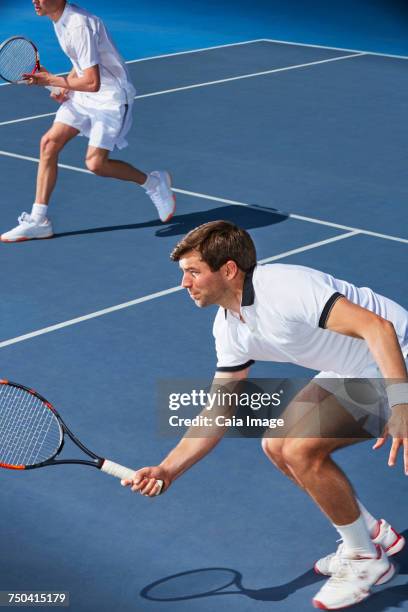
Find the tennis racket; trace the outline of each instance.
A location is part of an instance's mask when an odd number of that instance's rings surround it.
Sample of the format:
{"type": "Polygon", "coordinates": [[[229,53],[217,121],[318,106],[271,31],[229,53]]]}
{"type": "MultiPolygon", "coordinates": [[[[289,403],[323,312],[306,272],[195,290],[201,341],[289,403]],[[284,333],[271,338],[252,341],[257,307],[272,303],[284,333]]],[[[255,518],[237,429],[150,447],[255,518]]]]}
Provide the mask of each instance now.
{"type": "MultiPolygon", "coordinates": [[[[35,391],[22,385],[6,380],[0,380],[0,467],[17,470],[28,470],[52,465],[73,464],[91,466],[120,479],[132,479],[135,471],[97,455],[84,446],[68,428],[55,408],[43,397],[35,391]],[[57,459],[63,448],[66,435],[90,458],[88,459],[57,459]]],[[[163,480],[157,480],[157,496],[161,492],[163,485],[163,480]]]]}
{"type": "MultiPolygon", "coordinates": [[[[23,74],[33,74],[40,70],[40,59],[38,50],[34,43],[26,38],[21,36],[14,36],[4,41],[0,46],[0,77],[6,82],[18,84],[28,84],[23,78],[23,74]]],[[[60,89],[56,87],[46,86],[46,89],[57,95],[60,93],[60,89]]]]}

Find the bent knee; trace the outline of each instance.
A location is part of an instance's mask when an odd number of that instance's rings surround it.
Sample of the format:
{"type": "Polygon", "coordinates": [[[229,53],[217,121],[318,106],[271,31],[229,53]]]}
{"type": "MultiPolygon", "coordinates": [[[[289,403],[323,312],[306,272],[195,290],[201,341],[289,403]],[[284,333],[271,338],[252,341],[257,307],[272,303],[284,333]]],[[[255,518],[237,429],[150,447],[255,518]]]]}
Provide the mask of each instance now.
{"type": "Polygon", "coordinates": [[[104,160],[98,158],[92,157],[86,157],[85,162],[87,169],[91,172],[97,175],[102,176],[104,175],[104,160]]]}
{"type": "Polygon", "coordinates": [[[40,148],[41,156],[49,158],[56,157],[63,147],[64,146],[64,142],[55,137],[51,133],[47,133],[42,136],[40,143],[40,148]]]}
{"type": "Polygon", "coordinates": [[[264,437],[262,440],[261,445],[264,452],[267,456],[270,459],[274,462],[281,462],[283,458],[282,452],[283,446],[283,442],[281,439],[264,437]]]}
{"type": "Polygon", "coordinates": [[[282,455],[283,459],[288,466],[297,471],[311,470],[319,467],[329,454],[324,446],[317,440],[298,438],[292,438],[287,440],[282,449],[282,455]]]}

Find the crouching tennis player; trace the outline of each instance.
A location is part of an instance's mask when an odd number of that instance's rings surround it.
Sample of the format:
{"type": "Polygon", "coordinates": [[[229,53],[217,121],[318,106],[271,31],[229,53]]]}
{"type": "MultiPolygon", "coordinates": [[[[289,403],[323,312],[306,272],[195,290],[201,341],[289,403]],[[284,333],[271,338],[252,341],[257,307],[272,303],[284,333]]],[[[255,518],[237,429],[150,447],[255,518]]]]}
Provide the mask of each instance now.
{"type": "Polygon", "coordinates": [[[43,135],[40,145],[40,161],[38,170],[35,200],[30,213],[22,213],[15,228],[1,235],[2,242],[15,242],[32,239],[50,238],[53,234],[53,228],[47,212],[50,198],[56,184],[58,156],[67,143],[79,134],[87,137],[89,141],[85,162],[88,169],[96,175],[130,181],[142,186],[156,207],[162,223],[168,221],[175,212],[175,197],[172,192],[170,174],[165,171],[154,171],[147,175],[126,162],[110,159],[110,153],[116,148],[121,149],[127,146],[126,136],[132,124],[132,108],[135,92],[126,67],[101,19],[78,7],[63,0],[32,0],[37,16],[48,16],[52,21],[59,44],[74,66],[68,76],[56,76],[43,69],[27,78],[29,85],[52,86],[60,89],[59,94],[50,94],[60,105],[52,127],[43,135]]]}
{"type": "MultiPolygon", "coordinates": [[[[360,288],[322,272],[301,266],[280,264],[256,265],[255,247],[248,233],[228,221],[214,221],[192,230],[176,247],[170,257],[180,265],[183,275],[182,283],[197,306],[219,305],[213,329],[218,360],[216,378],[245,379],[254,360],[290,362],[321,372],[301,390],[295,399],[300,405],[319,401],[322,418],[327,407],[326,437],[298,435],[296,423],[285,438],[263,437],[263,449],[272,463],[306,491],[339,532],[342,542],[336,552],[318,561],[314,570],[330,577],[312,600],[316,608],[340,609],[361,601],[370,595],[371,587],[389,581],[396,570],[388,558],[402,549],[405,540],[384,520],[375,519],[356,497],[347,478],[330,456],[335,450],[358,442],[359,438],[345,436],[341,421],[344,411],[331,391],[332,383],[349,377],[376,379],[384,388],[384,404],[390,415],[373,448],[383,447],[388,436],[393,437],[388,464],[395,465],[400,447],[404,450],[404,469],[408,476],[408,381],[406,356],[408,352],[408,312],[398,304],[366,288],[360,288]]],[[[153,496],[159,492],[158,478],[164,482],[164,491],[182,474],[211,451],[224,434],[223,430],[216,436],[193,438],[186,434],[159,466],[138,469],[133,479],[121,483],[145,495],[153,496]]],[[[307,414],[302,420],[302,433],[307,432],[307,414]]]]}

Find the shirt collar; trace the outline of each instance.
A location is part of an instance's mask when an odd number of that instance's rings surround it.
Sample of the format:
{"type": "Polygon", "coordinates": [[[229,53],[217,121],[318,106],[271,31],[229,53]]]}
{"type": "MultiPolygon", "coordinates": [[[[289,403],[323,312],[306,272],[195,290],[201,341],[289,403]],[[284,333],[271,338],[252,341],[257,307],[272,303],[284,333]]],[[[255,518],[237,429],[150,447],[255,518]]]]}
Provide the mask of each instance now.
{"type": "Polygon", "coordinates": [[[70,3],[66,2],[63,13],[62,14],[58,20],[54,25],[63,26],[65,26],[71,9],[70,3]]]}
{"type": "Polygon", "coordinates": [[[244,279],[243,290],[242,294],[241,307],[250,306],[254,304],[255,297],[255,293],[253,283],[253,277],[255,266],[249,270],[246,274],[244,279]]]}
{"type": "MultiPolygon", "coordinates": [[[[241,307],[252,306],[254,303],[255,297],[255,293],[253,283],[253,277],[254,271],[256,266],[252,267],[245,275],[243,286],[242,296],[241,303],[241,307]]],[[[225,319],[227,319],[227,309],[224,309],[225,319]]]]}

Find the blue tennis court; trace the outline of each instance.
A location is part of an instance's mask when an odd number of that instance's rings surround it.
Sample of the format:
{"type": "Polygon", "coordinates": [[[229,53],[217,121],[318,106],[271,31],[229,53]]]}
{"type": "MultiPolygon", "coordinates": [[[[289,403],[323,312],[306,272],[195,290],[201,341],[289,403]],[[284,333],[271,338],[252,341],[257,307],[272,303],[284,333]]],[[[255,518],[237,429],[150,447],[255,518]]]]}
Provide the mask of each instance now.
{"type": "MultiPolygon", "coordinates": [[[[245,39],[127,60],[137,91],[129,147],[116,156],[147,170],[162,167],[172,171],[178,211],[169,224],[161,225],[143,191],[132,184],[96,177],[84,165],[86,139],[76,138],[60,156],[59,180],[51,202],[55,238],[0,246],[2,289],[0,348],[1,376],[33,387],[52,401],[75,433],[94,450],[133,468],[159,463],[175,441],[158,436],[157,385],[159,379],[211,378],[216,364],[211,330],[215,309],[197,310],[180,287],[180,270],[168,257],[179,238],[198,224],[227,218],[248,230],[256,243],[259,260],[293,263],[313,267],[386,295],[407,307],[406,287],[408,178],[406,164],[408,88],[404,86],[408,58],[362,51],[249,37],[245,39]]],[[[337,534],[311,501],[273,468],[262,452],[259,439],[225,439],[215,451],[178,481],[165,496],[152,500],[129,494],[113,479],[100,477],[94,471],[70,466],[18,474],[2,469],[0,590],[69,590],[71,609],[76,611],[189,612],[232,610],[237,612],[310,610],[310,600],[322,582],[313,571],[314,560],[332,550],[337,534]],[[202,586],[201,596],[189,597],[191,581],[202,586]],[[231,581],[224,594],[215,590],[231,581]]],[[[39,153],[39,140],[52,121],[57,105],[40,89],[4,85],[0,87],[0,191],[2,195],[1,231],[13,226],[20,212],[31,208],[39,153]]],[[[407,536],[406,485],[401,458],[396,469],[387,468],[385,451],[372,452],[368,442],[338,453],[338,459],[365,504],[407,536]]],[[[408,552],[398,554],[399,574],[355,610],[408,610],[408,552]]],[[[308,371],[288,364],[256,363],[250,374],[255,377],[306,377],[308,371]]]]}

